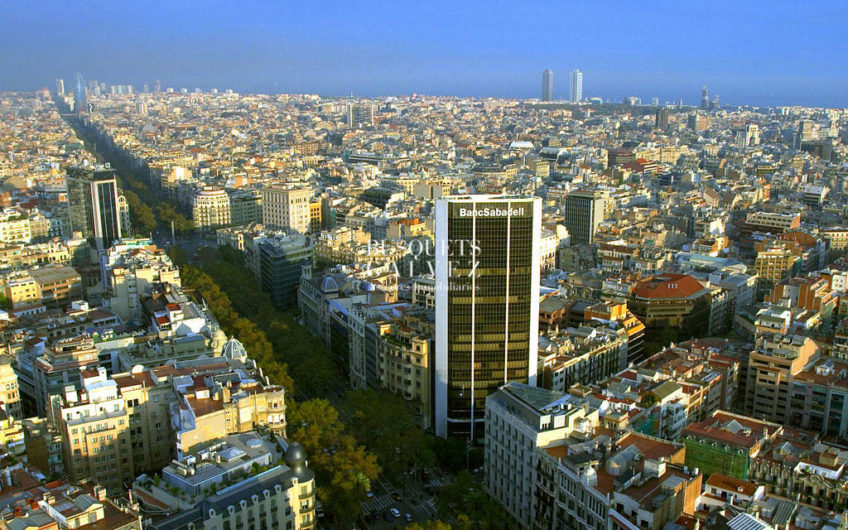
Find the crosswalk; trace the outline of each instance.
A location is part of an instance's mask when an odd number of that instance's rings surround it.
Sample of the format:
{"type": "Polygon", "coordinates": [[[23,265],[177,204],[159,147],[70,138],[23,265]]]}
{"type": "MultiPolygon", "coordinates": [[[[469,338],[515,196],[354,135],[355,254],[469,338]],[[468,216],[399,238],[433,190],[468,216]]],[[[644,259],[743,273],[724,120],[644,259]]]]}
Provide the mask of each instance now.
{"type": "Polygon", "coordinates": [[[444,484],[444,480],[438,477],[433,477],[426,485],[426,487],[429,487],[435,489],[441,488],[444,484]]]}
{"type": "Polygon", "coordinates": [[[394,501],[392,499],[389,494],[383,494],[385,495],[376,496],[363,504],[363,510],[366,512],[378,512],[383,510],[387,508],[392,505],[394,501]]]}
{"type": "Polygon", "coordinates": [[[437,515],[437,510],[436,506],[435,497],[430,497],[421,503],[421,507],[432,517],[437,515]]]}

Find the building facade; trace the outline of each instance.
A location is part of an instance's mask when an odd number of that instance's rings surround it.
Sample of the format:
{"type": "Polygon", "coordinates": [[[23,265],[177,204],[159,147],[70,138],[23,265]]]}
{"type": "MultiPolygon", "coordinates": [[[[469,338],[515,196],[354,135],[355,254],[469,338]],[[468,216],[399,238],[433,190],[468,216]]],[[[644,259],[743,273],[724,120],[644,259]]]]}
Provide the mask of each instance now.
{"type": "Polygon", "coordinates": [[[541,199],[479,195],[444,198],[436,201],[436,287],[435,429],[438,436],[464,436],[472,440],[483,433],[474,424],[482,424],[486,397],[507,381],[536,383],[539,306],[541,217],[541,199]]]}

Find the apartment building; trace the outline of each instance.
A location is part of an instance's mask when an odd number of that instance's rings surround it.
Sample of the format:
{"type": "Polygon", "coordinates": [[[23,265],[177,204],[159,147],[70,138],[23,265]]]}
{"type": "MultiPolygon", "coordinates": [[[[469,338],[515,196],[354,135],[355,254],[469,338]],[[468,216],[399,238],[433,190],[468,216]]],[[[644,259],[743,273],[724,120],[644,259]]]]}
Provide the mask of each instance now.
{"type": "Polygon", "coordinates": [[[230,209],[230,221],[233,226],[244,226],[253,223],[262,223],[262,193],[257,190],[239,190],[229,193],[230,209]]]}
{"type": "Polygon", "coordinates": [[[218,188],[204,188],[196,191],[191,198],[191,204],[192,220],[196,229],[213,229],[231,224],[230,198],[227,194],[225,190],[218,188]]]}
{"type": "Polygon", "coordinates": [[[405,310],[400,318],[388,322],[384,321],[376,323],[379,339],[377,343],[376,360],[376,375],[379,386],[401,396],[410,403],[413,412],[423,429],[431,426],[432,394],[432,348],[435,325],[432,312],[413,312],[405,310]]]}
{"type": "Polygon", "coordinates": [[[18,387],[18,378],[12,366],[12,359],[5,355],[0,355],[0,407],[8,416],[19,420],[23,419],[20,391],[18,387]]]}
{"type": "Polygon", "coordinates": [[[565,393],[573,384],[594,384],[626,368],[628,354],[628,342],[626,330],[620,328],[615,330],[597,324],[593,327],[583,326],[561,330],[550,330],[546,333],[541,334],[539,342],[539,372],[541,379],[540,386],[565,393]]]}
{"type": "Polygon", "coordinates": [[[745,480],[749,478],[752,462],[761,452],[771,446],[772,442],[783,432],[784,427],[779,424],[723,411],[716,411],[708,418],[700,422],[691,423],[684,428],[681,438],[686,448],[686,465],[698,468],[707,476],[717,473],[745,480]]]}
{"type": "Polygon", "coordinates": [[[108,307],[124,321],[140,321],[144,315],[143,301],[154,294],[154,290],[168,283],[174,288],[181,288],[179,269],[171,261],[164,250],[157,247],[148,240],[124,240],[107,251],[104,261],[105,281],[108,290],[106,295],[108,307]]]}
{"type": "Polygon", "coordinates": [[[646,528],[660,530],[683,515],[694,515],[695,503],[700,492],[702,476],[699,471],[684,467],[685,449],[682,445],[631,432],[617,433],[600,426],[598,411],[575,397],[511,382],[487,398],[485,461],[485,487],[524,528],[562,528],[623,529],[646,528]]]}
{"type": "Polygon", "coordinates": [[[315,510],[316,490],[313,472],[308,469],[306,455],[301,446],[295,442],[289,443],[272,436],[269,440],[253,432],[220,437],[216,444],[199,453],[171,463],[162,470],[161,478],[140,477],[133,486],[141,501],[153,509],[168,506],[169,516],[154,516],[149,528],[157,530],[173,530],[189,528],[200,530],[251,528],[282,528],[296,530],[310,530],[316,526],[315,510]],[[278,454],[284,451],[284,463],[278,463],[278,454]]]}
{"type": "Polygon", "coordinates": [[[69,386],[78,391],[82,389],[80,385],[79,373],[88,368],[96,367],[99,363],[98,351],[95,347],[93,339],[86,333],[77,336],[60,339],[45,348],[43,355],[37,357],[33,363],[33,372],[35,400],[38,414],[44,416],[48,408],[48,404],[52,395],[64,395],[69,386]]]}
{"type": "Polygon", "coordinates": [[[262,223],[268,228],[278,230],[291,229],[302,234],[309,232],[310,224],[310,200],[312,196],[312,189],[306,188],[283,187],[279,184],[262,189],[262,223]]]}
{"type": "Polygon", "coordinates": [[[789,397],[794,378],[809,362],[819,358],[819,348],[813,339],[799,335],[765,334],[757,338],[756,349],[749,353],[747,366],[745,412],[752,416],[786,424],[790,418],[789,397]]]}
{"type": "Polygon", "coordinates": [[[92,481],[106,488],[108,494],[117,494],[136,477],[131,448],[130,420],[125,401],[121,396],[116,382],[108,378],[103,368],[94,368],[81,372],[81,389],[67,388],[64,393],[51,395],[49,417],[63,437],[65,467],[69,480],[74,483],[92,481]]]}

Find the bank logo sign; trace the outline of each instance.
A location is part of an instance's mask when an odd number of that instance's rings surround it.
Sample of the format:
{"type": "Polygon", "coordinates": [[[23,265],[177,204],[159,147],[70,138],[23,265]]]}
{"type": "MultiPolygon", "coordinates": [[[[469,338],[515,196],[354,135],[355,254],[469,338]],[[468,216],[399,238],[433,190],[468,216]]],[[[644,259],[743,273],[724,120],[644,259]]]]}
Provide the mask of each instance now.
{"type": "Polygon", "coordinates": [[[459,208],[459,217],[504,217],[525,216],[525,207],[520,207],[514,208],[508,207],[504,208],[496,207],[485,207],[476,209],[470,208],[459,208]]]}

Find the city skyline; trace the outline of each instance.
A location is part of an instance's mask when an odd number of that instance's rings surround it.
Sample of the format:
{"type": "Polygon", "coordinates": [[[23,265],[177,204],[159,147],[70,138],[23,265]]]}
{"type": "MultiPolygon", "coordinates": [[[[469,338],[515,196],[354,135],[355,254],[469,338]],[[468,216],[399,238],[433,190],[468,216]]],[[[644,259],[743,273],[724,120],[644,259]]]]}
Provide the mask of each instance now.
{"type": "MultiPolygon", "coordinates": [[[[370,24],[350,24],[362,15],[328,5],[326,9],[253,3],[250,9],[225,6],[203,7],[191,2],[176,6],[144,5],[154,23],[140,22],[134,9],[101,6],[93,12],[61,5],[47,12],[37,6],[15,5],[8,10],[5,47],[0,66],[6,74],[0,81],[0,90],[31,90],[52,85],[56,76],[68,79],[78,70],[88,78],[140,86],[161,78],[165,86],[233,89],[240,92],[315,93],[326,96],[356,95],[372,97],[415,93],[475,97],[537,98],[538,72],[545,68],[566,73],[578,64],[587,81],[583,95],[617,102],[628,95],[697,105],[700,85],[706,84],[725,104],[843,106],[848,81],[839,74],[846,65],[845,45],[835,37],[847,15],[837,7],[815,4],[802,7],[766,4],[725,4],[669,10],[663,4],[642,8],[612,1],[599,6],[573,6],[569,17],[576,22],[570,32],[545,31],[557,17],[502,17],[502,9],[481,10],[474,4],[419,7],[391,6],[392,23],[376,32],[370,24]],[[816,20],[817,32],[782,32],[780,23],[799,16],[816,20]],[[195,27],[185,25],[185,20],[195,20],[195,27]],[[31,31],[35,20],[39,31],[31,31]],[[601,12],[616,16],[598,17],[601,12]]],[[[528,13],[551,9],[546,3],[527,6],[528,13]]],[[[388,5],[376,3],[373,7],[386,10],[388,5]]]]}

